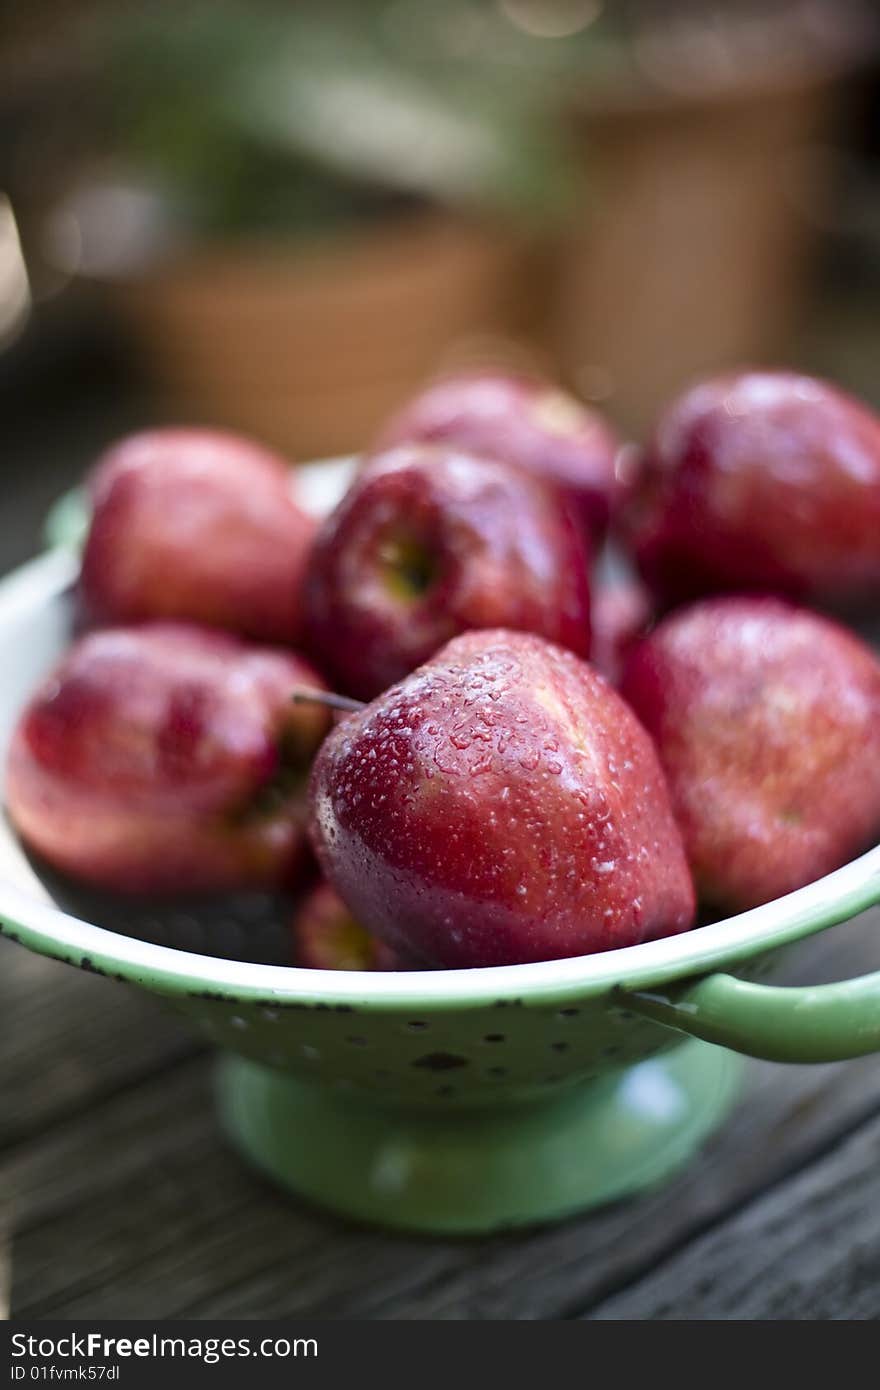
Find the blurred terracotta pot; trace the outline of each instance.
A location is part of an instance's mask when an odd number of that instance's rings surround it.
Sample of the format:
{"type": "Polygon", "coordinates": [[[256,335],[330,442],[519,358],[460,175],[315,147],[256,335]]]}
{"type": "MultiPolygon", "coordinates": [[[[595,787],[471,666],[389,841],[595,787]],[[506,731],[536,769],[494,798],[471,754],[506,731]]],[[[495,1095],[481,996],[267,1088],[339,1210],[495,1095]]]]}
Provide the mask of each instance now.
{"type": "Polygon", "coordinates": [[[204,420],[249,432],[301,459],[357,449],[372,437],[385,416],[441,363],[467,353],[470,342],[503,355],[507,344],[529,338],[540,301],[531,248],[515,236],[440,213],[388,223],[317,245],[248,244],[199,250],[154,270],[107,285],[114,309],[125,320],[152,380],[161,388],[163,410],[177,418],[204,420]]]}
{"type": "Polygon", "coordinates": [[[552,349],[567,377],[589,395],[606,396],[613,415],[637,433],[649,424],[660,404],[698,372],[790,351],[790,336],[800,303],[815,230],[809,213],[827,197],[815,138],[827,133],[833,109],[829,84],[819,81],[756,85],[745,82],[715,93],[619,103],[580,112],[589,196],[564,241],[558,263],[558,284],[549,332],[552,349]]]}

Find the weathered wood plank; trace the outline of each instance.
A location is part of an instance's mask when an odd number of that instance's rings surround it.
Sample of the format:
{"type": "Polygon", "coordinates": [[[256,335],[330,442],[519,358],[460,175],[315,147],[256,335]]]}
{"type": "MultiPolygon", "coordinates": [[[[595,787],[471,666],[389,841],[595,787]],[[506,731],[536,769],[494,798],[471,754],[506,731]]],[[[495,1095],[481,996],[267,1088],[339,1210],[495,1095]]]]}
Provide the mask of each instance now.
{"type": "MultiPolygon", "coordinates": [[[[467,1242],[408,1239],[357,1229],[281,1197],[245,1170],[223,1146],[212,1114],[205,1062],[189,1063],[113,1097],[11,1152],[0,1169],[0,1188],[15,1195],[13,1309],[19,1316],[263,1317],[308,1314],[331,1318],[548,1318],[576,1314],[625,1285],[780,1180],[823,1154],[842,1133],[859,1125],[880,1105],[880,1073],[871,1058],[830,1067],[788,1068],[754,1064],[748,1097],[695,1165],[661,1191],[557,1228],[519,1236],[467,1242]]],[[[799,978],[845,973],[877,965],[876,917],[849,925],[812,944],[799,978]]]]}
{"type": "Polygon", "coordinates": [[[194,1053],[198,1046],[184,1026],[155,997],[34,954],[11,942],[0,939],[0,1016],[2,1020],[3,1066],[0,1070],[0,1148],[15,1143],[115,1090],[194,1053]]]}
{"type": "Polygon", "coordinates": [[[518,1237],[472,1242],[408,1240],[354,1228],[282,1198],[251,1175],[223,1148],[213,1123],[204,1064],[182,1066],[166,1081],[156,1079],[15,1156],[0,1178],[16,1194],[13,1307],[18,1316],[126,1316],[266,1317],[309,1313],[328,1318],[550,1318],[581,1308],[633,1276],[816,1152],[880,1101],[880,1079],[866,1061],[849,1066],[790,1070],[756,1065],[753,1086],[735,1118],[692,1169],[661,1191],[561,1227],[518,1237]]]}
{"type": "Polygon", "coordinates": [[[600,1304],[589,1316],[596,1320],[874,1320],[880,1317],[880,1203],[878,1199],[878,1162],[880,1158],[880,1115],[799,1176],[757,1200],[670,1259],[625,1292],[600,1304]]]}
{"type": "Polygon", "coordinates": [[[209,1111],[184,1089],[152,1083],[153,1106],[132,1105],[121,1126],[119,1101],[109,1107],[114,1123],[95,1128],[93,1114],[85,1148],[69,1134],[29,1190],[30,1209],[44,1217],[20,1232],[16,1246],[15,1307],[33,1315],[120,1316],[136,1307],[153,1316],[263,1316],[310,1312],[330,1317],[551,1317],[590,1300],[596,1292],[627,1277],[766,1181],[804,1158],[863,1107],[866,1094],[852,1070],[836,1068],[820,1078],[816,1071],[786,1077],[786,1094],[767,1069],[735,1129],[728,1129],[702,1163],[665,1192],[554,1231],[484,1245],[410,1241],[358,1231],[282,1201],[249,1176],[220,1147],[209,1111]],[[153,1140],[165,1124],[163,1143],[153,1140]]]}
{"type": "Polygon", "coordinates": [[[9,1312],[12,1262],[11,1253],[11,1246],[5,1212],[0,1205],[0,1321],[8,1320],[9,1312]]]}
{"type": "Polygon", "coordinates": [[[292,1310],[309,1307],[315,1298],[328,1297],[342,1276],[361,1278],[365,1267],[375,1268],[383,1245],[398,1259],[406,1243],[341,1224],[284,1200],[254,1177],[224,1147],[214,1124],[206,1064],[197,1062],[180,1067],[166,1080],[153,1080],[14,1154],[0,1170],[0,1183],[15,1195],[13,1311],[19,1316],[149,1316],[178,1317],[210,1290],[223,1290],[227,1284],[269,1277],[292,1310]]]}

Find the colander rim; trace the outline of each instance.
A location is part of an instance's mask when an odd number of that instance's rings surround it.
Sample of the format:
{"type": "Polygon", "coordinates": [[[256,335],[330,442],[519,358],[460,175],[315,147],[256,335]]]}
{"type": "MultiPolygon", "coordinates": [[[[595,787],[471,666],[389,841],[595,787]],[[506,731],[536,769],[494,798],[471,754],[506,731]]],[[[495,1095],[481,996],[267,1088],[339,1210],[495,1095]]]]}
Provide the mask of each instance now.
{"type": "MultiPolygon", "coordinates": [[[[148,942],[88,923],[0,878],[0,931],[36,952],[130,981],[164,994],[217,995],[235,1002],[285,1002],[328,1007],[410,1011],[549,1001],[573,1001],[620,986],[640,988],[729,966],[850,918],[880,902],[880,844],[838,870],[782,898],[727,919],[659,940],[597,954],[527,964],[449,971],[371,972],[318,970],[226,960],[148,942]]],[[[24,565],[0,582],[0,623],[59,598],[77,570],[74,555],[56,549],[24,565]]]]}
{"type": "Polygon", "coordinates": [[[783,898],[728,919],[656,941],[596,954],[525,964],[445,971],[371,972],[321,970],[226,960],[152,943],[88,923],[0,881],[0,931],[33,951],[168,994],[219,997],[236,1002],[285,1002],[317,1007],[384,1010],[449,1009],[487,1005],[575,1001],[620,987],[632,990],[725,968],[845,920],[880,902],[880,845],[835,872],[783,898]]]}

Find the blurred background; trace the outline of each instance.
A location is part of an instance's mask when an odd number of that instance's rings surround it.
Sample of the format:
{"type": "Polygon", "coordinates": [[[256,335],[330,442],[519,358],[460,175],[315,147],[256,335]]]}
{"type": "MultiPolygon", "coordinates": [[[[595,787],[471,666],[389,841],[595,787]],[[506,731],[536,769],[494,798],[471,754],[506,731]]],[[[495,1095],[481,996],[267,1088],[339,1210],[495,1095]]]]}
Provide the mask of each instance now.
{"type": "Polygon", "coordinates": [[[392,408],[435,372],[497,361],[549,373],[604,409],[635,438],[643,434],[660,402],[701,371],[747,362],[792,363],[823,373],[879,403],[877,308],[880,303],[880,11],[867,0],[306,0],[178,0],[173,4],[104,0],[22,0],[6,7],[0,47],[0,380],[6,441],[0,475],[0,569],[36,550],[45,509],[119,432],[157,420],[214,423],[244,430],[301,460],[363,447],[392,408]]]}

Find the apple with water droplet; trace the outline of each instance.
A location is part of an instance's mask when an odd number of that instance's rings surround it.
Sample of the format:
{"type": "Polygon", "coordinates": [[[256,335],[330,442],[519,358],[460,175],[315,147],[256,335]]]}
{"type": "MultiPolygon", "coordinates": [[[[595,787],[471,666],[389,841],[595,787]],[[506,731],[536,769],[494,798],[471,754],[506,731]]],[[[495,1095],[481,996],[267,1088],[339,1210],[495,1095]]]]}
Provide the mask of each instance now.
{"type": "Polygon", "coordinates": [[[130,436],[111,448],[97,466],[91,481],[92,518],[84,550],[79,592],[88,616],[98,623],[127,623],[152,619],[182,619],[220,627],[260,640],[294,645],[301,625],[301,582],[316,523],[291,498],[288,468],[275,454],[239,436],[201,429],[167,428],[130,436]]]}
{"type": "Polygon", "coordinates": [[[25,843],[57,869],[90,884],[127,893],[211,892],[240,887],[272,887],[290,881],[306,855],[304,816],[306,778],[312,757],[328,727],[330,715],[321,704],[294,704],[290,694],[296,687],[324,688],[315,670],[293,653],[254,646],[224,633],[182,624],[159,623],[130,628],[108,628],[81,637],[34,694],[20,717],[10,748],[6,788],[8,814],[25,843]]]}
{"type": "Polygon", "coordinates": [[[500,630],[459,635],[412,675],[336,726],[315,761],[310,788],[310,834],[325,875],[358,921],[394,949],[434,966],[465,967],[514,964],[608,950],[687,930],[695,914],[692,883],[654,746],[626,704],[594,669],[571,653],[534,635],[500,630]]]}
{"type": "Polygon", "coordinates": [[[714,907],[733,912],[761,905],[831,872],[880,839],[880,661],[859,638],[833,621],[774,598],[724,597],[705,600],[671,614],[630,654],[620,690],[656,741],[701,901],[714,907]]]}
{"type": "Polygon", "coordinates": [[[555,488],[511,465],[466,454],[450,446],[403,445],[371,460],[319,532],[309,564],[304,593],[308,650],[343,692],[370,699],[418,666],[454,635],[467,630],[500,626],[536,632],[586,657],[590,643],[589,555],[569,507],[555,488]]]}
{"type": "Polygon", "coordinates": [[[602,535],[632,486],[636,459],[632,450],[626,449],[605,416],[556,386],[536,378],[492,369],[450,375],[430,384],[391,419],[381,433],[376,447],[379,451],[406,442],[441,443],[517,465],[565,489],[574,500],[585,531],[594,538],[602,535]]]}
{"type": "Polygon", "coordinates": [[[856,607],[880,598],[880,418],[861,402],[821,380],[787,371],[750,371],[711,378],[682,393],[661,415],[646,452],[641,487],[625,516],[624,529],[644,577],[665,605],[727,589],[767,592],[839,607],[856,607]]]}

